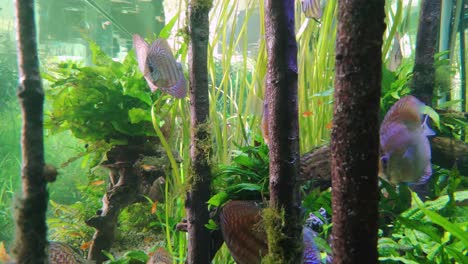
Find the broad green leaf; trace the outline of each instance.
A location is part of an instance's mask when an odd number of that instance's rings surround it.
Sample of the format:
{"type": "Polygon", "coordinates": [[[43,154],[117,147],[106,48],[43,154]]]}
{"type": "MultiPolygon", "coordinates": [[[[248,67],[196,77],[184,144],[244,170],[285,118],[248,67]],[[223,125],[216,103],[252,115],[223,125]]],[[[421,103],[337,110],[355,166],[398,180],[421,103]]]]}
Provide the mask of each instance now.
{"type": "Polygon", "coordinates": [[[442,103],[438,105],[438,108],[442,109],[451,107],[460,103],[461,102],[463,101],[461,100],[449,100],[451,101],[447,101],[442,103]]]}
{"type": "Polygon", "coordinates": [[[227,193],[222,191],[216,194],[209,199],[207,203],[213,206],[218,207],[228,200],[229,196],[227,193]]]}
{"type": "Polygon", "coordinates": [[[398,257],[394,256],[396,257],[379,257],[379,261],[388,261],[388,260],[397,262],[401,262],[407,264],[421,264],[415,261],[411,260],[410,260],[403,257],[398,257]]]}
{"type": "Polygon", "coordinates": [[[134,124],[144,121],[152,122],[150,111],[149,109],[147,110],[139,108],[133,108],[128,111],[129,118],[131,123],[134,124]]]}
{"type": "Polygon", "coordinates": [[[467,245],[468,245],[468,236],[467,232],[463,231],[457,224],[452,223],[448,220],[442,216],[435,212],[428,210],[424,205],[418,196],[414,193],[412,193],[414,201],[415,201],[418,206],[424,213],[426,215],[436,224],[440,226],[449,232],[453,235],[461,240],[467,245]]]}
{"type": "MultiPolygon", "coordinates": [[[[460,263],[468,263],[468,256],[464,255],[463,252],[464,251],[461,251],[452,247],[451,245],[447,245],[444,249],[447,251],[450,256],[451,256],[460,263]]],[[[465,245],[465,251],[466,253],[466,248],[468,245],[465,245]]]]}
{"type": "Polygon", "coordinates": [[[434,241],[438,242],[439,243],[441,242],[440,238],[440,234],[437,233],[438,229],[424,222],[417,220],[408,219],[403,217],[401,217],[397,219],[406,226],[412,229],[414,229],[426,234],[427,235],[434,241]]]}
{"type": "Polygon", "coordinates": [[[205,224],[205,227],[210,230],[216,230],[218,229],[218,225],[211,219],[210,218],[208,224],[205,224]]]}
{"type": "Polygon", "coordinates": [[[126,253],[125,254],[126,257],[131,259],[133,260],[137,260],[146,263],[148,261],[148,257],[143,251],[137,250],[133,250],[135,251],[130,251],[126,253]]]}
{"type": "Polygon", "coordinates": [[[235,191],[238,192],[245,190],[248,191],[261,191],[262,189],[262,187],[260,185],[251,183],[239,183],[241,184],[236,184],[238,185],[234,186],[240,190],[235,191]]]}

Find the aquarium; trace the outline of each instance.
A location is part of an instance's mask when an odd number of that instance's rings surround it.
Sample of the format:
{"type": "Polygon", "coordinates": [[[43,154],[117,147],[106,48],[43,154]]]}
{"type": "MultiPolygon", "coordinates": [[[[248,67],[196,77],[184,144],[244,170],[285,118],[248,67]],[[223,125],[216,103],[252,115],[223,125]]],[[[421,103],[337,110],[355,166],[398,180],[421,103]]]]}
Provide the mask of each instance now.
{"type": "Polygon", "coordinates": [[[350,4],[348,9],[341,0],[202,0],[51,0],[21,1],[0,0],[0,220],[0,263],[12,263],[28,250],[27,223],[33,223],[46,238],[49,263],[194,263],[201,259],[215,263],[283,263],[278,260],[296,254],[305,263],[331,263],[346,240],[336,230],[357,224],[352,220],[369,204],[377,205],[369,212],[369,228],[376,236],[357,238],[363,245],[374,242],[375,260],[384,263],[468,263],[468,189],[468,115],[466,109],[468,1],[461,0],[427,1],[411,0],[365,1],[365,5],[350,4]],[[25,89],[24,58],[38,58],[38,74],[33,89],[25,89]],[[23,36],[28,30],[24,23],[33,23],[35,47],[29,54],[23,36]],[[34,21],[16,14],[26,2],[33,3],[34,21]],[[356,202],[355,207],[338,220],[340,203],[356,202]],[[357,182],[367,177],[375,185],[369,193],[357,182]],[[357,22],[379,16],[379,24],[361,25],[357,22]],[[26,212],[44,209],[46,215],[28,218],[26,212]],[[274,208],[285,199],[292,207],[274,208]],[[32,136],[36,146],[28,148],[27,138],[32,136]],[[367,194],[375,198],[355,202],[367,194]],[[347,135],[356,135],[356,140],[344,140],[347,135]],[[354,57],[346,53],[356,47],[354,57]],[[337,200],[341,190],[348,194],[337,200]],[[276,9],[281,19],[272,15],[276,9]]]}

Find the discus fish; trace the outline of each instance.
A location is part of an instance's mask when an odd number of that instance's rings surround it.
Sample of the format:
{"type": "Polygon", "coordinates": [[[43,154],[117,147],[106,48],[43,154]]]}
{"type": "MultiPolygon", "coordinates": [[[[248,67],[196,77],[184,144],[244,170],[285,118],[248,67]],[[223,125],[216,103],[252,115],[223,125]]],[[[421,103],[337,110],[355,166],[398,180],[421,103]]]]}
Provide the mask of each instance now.
{"type": "Polygon", "coordinates": [[[322,263],[320,257],[320,252],[315,244],[315,240],[314,239],[317,235],[318,234],[311,229],[307,227],[303,227],[303,240],[304,246],[303,259],[303,263],[306,264],[320,264],[322,263]]]}
{"type": "Polygon", "coordinates": [[[318,19],[320,19],[322,15],[322,11],[321,0],[302,0],[301,3],[302,10],[305,16],[309,18],[318,19]]]}
{"type": "Polygon", "coordinates": [[[385,116],[380,128],[380,135],[381,155],[379,169],[379,175],[394,184],[403,183],[412,183],[423,184],[429,179],[432,173],[431,164],[431,151],[428,137],[436,134],[427,126],[427,116],[423,119],[423,110],[426,106],[416,98],[412,96],[407,96],[402,98],[393,105],[385,116]]]}
{"type": "MultiPolygon", "coordinates": [[[[93,264],[94,261],[85,260],[78,251],[64,243],[58,242],[50,241],[48,246],[46,248],[48,255],[48,263],[53,264],[64,264],[62,263],[71,264],[93,264]]],[[[17,261],[12,261],[4,260],[9,264],[17,264],[17,261]]]]}
{"type": "Polygon", "coordinates": [[[161,247],[156,250],[156,251],[152,253],[152,255],[147,262],[147,264],[172,264],[173,262],[172,256],[163,248],[161,247]]]}
{"type": "MultiPolygon", "coordinates": [[[[260,264],[262,259],[268,252],[268,246],[267,235],[262,224],[262,208],[261,204],[251,201],[232,200],[224,205],[220,214],[220,227],[224,240],[236,263],[241,264],[260,264]]],[[[303,227],[303,242],[304,244],[303,263],[312,264],[320,264],[320,253],[316,246],[314,239],[317,233],[308,227],[303,227]]]]}
{"type": "Polygon", "coordinates": [[[151,46],[145,42],[143,38],[136,34],[133,37],[133,42],[136,55],[140,71],[142,72],[152,92],[159,88],[164,92],[178,98],[182,98],[186,96],[186,81],[180,63],[176,62],[171,50],[166,40],[164,39],[158,39],[151,44],[151,46]]]}

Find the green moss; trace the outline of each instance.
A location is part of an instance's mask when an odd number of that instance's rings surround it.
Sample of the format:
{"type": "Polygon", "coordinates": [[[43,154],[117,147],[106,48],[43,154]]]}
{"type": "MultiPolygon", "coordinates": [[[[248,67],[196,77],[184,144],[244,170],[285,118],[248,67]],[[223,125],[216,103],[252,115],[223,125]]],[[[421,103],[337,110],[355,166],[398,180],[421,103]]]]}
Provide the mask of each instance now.
{"type": "Polygon", "coordinates": [[[207,171],[210,171],[210,167],[212,164],[211,160],[212,144],[211,135],[210,137],[211,126],[209,122],[205,122],[196,126],[193,130],[195,137],[194,148],[191,152],[192,159],[188,175],[188,190],[192,190],[201,183],[206,180],[198,173],[204,166],[207,171]],[[195,159],[195,162],[192,160],[195,159]]]}
{"type": "Polygon", "coordinates": [[[208,9],[208,10],[212,8],[213,4],[213,0],[192,0],[190,4],[191,4],[193,9],[208,9]]]}
{"type": "Polygon", "coordinates": [[[279,246],[282,240],[286,238],[285,234],[282,231],[284,224],[284,210],[279,211],[275,209],[271,208],[267,208],[263,210],[263,217],[265,225],[267,236],[269,253],[263,258],[262,263],[267,264],[282,263],[286,263],[282,257],[284,254],[279,246]]]}
{"type": "Polygon", "coordinates": [[[262,259],[262,263],[267,264],[271,264],[284,263],[293,264],[298,262],[294,258],[298,252],[302,252],[303,243],[302,242],[287,236],[284,231],[287,229],[287,225],[285,221],[285,214],[284,209],[279,210],[275,209],[269,207],[263,210],[263,218],[267,235],[269,253],[262,259]],[[286,253],[284,250],[282,250],[286,248],[289,250],[286,253]]]}

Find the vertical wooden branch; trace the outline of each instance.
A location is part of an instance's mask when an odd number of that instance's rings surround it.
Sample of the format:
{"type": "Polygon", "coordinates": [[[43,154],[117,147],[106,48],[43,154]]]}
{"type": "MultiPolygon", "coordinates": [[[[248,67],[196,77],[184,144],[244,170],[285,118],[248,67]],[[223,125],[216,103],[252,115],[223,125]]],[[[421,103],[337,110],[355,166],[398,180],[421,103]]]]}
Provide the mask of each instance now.
{"type": "MultiPolygon", "coordinates": [[[[461,93],[460,97],[462,101],[461,104],[461,109],[459,109],[463,112],[466,112],[466,81],[467,83],[466,74],[466,67],[465,38],[464,9],[465,4],[466,0],[462,0],[462,10],[460,14],[459,35],[460,55],[460,67],[461,89],[461,93]]],[[[462,133],[462,138],[460,139],[464,140],[466,134],[462,133]]]]}
{"type": "Polygon", "coordinates": [[[415,96],[427,105],[431,106],[433,97],[435,77],[434,60],[434,55],[436,51],[437,44],[437,40],[441,10],[441,0],[422,0],[416,44],[415,61],[413,72],[413,78],[411,86],[413,96],[415,96]]]}
{"type": "Polygon", "coordinates": [[[384,20],[384,0],[339,0],[338,27],[336,49],[336,67],[333,128],[331,142],[332,160],[333,249],[334,263],[377,263],[378,256],[377,251],[378,186],[379,131],[378,116],[381,90],[382,38],[385,27],[384,20]]]}
{"type": "Polygon", "coordinates": [[[302,263],[302,228],[300,224],[300,210],[299,205],[300,201],[297,181],[299,169],[298,118],[297,85],[297,46],[294,27],[294,0],[265,0],[265,20],[268,60],[266,96],[268,105],[268,119],[270,158],[270,207],[272,214],[265,215],[269,247],[269,263],[302,263]]]}
{"type": "Polygon", "coordinates": [[[46,215],[48,196],[43,170],[45,165],[44,158],[43,127],[43,111],[44,95],[39,70],[39,64],[37,52],[36,33],[34,9],[34,0],[16,0],[15,5],[18,46],[18,55],[20,84],[18,94],[22,112],[23,120],[21,141],[22,151],[22,186],[23,196],[17,210],[17,230],[15,252],[18,263],[46,263],[45,247],[47,243],[46,236],[46,215]]]}
{"type": "Polygon", "coordinates": [[[210,263],[210,235],[209,230],[204,225],[208,223],[209,215],[206,201],[207,202],[210,196],[211,173],[209,163],[211,147],[210,128],[208,124],[209,110],[208,83],[207,60],[207,52],[209,36],[209,26],[208,15],[212,5],[212,0],[191,0],[189,8],[189,32],[191,43],[189,50],[191,117],[191,149],[190,147],[191,161],[189,188],[186,198],[185,205],[187,211],[188,229],[188,247],[187,264],[199,264],[210,263]]]}

